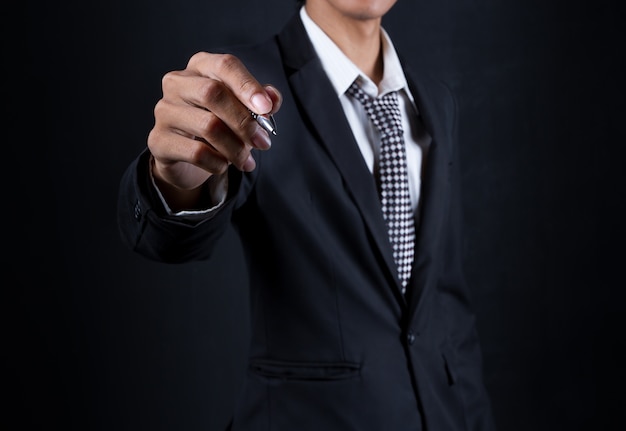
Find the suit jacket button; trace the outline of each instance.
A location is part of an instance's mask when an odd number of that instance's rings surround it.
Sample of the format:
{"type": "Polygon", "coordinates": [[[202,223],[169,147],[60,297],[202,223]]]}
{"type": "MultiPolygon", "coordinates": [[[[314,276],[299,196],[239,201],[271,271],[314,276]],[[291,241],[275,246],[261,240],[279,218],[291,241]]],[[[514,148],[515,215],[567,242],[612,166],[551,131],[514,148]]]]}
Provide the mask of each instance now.
{"type": "Polygon", "coordinates": [[[136,221],[140,221],[142,216],[141,208],[140,205],[139,201],[137,201],[134,206],[134,217],[136,221]]]}
{"type": "Polygon", "coordinates": [[[410,345],[414,344],[416,337],[416,336],[411,330],[407,335],[407,343],[410,345]]]}

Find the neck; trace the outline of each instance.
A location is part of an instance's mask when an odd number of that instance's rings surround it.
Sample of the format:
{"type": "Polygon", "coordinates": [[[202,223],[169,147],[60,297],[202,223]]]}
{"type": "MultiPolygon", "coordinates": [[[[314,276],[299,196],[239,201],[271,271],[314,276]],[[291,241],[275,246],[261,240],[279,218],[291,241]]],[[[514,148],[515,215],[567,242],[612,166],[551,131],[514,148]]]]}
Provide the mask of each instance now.
{"type": "Polygon", "coordinates": [[[328,2],[308,0],[306,4],[306,11],[311,18],[329,37],[355,65],[367,75],[374,83],[379,84],[382,79],[383,73],[382,46],[381,41],[381,17],[377,16],[372,17],[358,14],[350,15],[331,7],[328,2]]]}

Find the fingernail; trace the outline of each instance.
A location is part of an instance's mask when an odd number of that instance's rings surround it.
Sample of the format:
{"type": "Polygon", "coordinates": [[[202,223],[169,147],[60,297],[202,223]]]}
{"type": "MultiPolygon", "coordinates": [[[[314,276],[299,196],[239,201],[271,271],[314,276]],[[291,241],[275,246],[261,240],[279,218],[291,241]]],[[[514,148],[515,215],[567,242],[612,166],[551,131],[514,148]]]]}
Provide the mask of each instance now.
{"type": "Polygon", "coordinates": [[[267,90],[265,91],[269,91],[275,94],[275,96],[278,92],[276,88],[269,84],[264,87],[267,90]]]}
{"type": "Polygon", "coordinates": [[[244,163],[242,167],[242,170],[246,172],[250,172],[254,170],[256,166],[256,163],[254,159],[251,154],[250,154],[247,159],[244,163]]]}
{"type": "Polygon", "coordinates": [[[256,114],[265,114],[271,111],[272,103],[268,96],[260,93],[252,95],[251,102],[254,106],[256,114]]]}
{"type": "Polygon", "coordinates": [[[267,132],[266,132],[259,126],[254,134],[251,138],[252,145],[256,148],[263,150],[268,150],[271,146],[271,140],[267,132]]]}

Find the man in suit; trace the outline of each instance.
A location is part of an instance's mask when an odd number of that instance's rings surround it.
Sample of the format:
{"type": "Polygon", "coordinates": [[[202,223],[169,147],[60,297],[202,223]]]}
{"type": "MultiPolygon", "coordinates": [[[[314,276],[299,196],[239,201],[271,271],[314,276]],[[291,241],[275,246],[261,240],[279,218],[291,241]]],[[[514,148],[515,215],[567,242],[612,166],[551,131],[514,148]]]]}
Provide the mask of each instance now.
{"type": "Polygon", "coordinates": [[[210,258],[218,239],[230,225],[235,226],[243,245],[249,276],[252,325],[247,376],[231,424],[232,430],[493,431],[490,403],[483,383],[481,355],[467,288],[461,271],[459,178],[455,143],[457,110],[452,92],[442,81],[410,71],[397,55],[390,39],[380,21],[396,0],[308,0],[275,38],[254,46],[216,53],[197,53],[183,70],[164,75],[163,96],[155,108],[155,123],[148,138],[147,149],[130,165],[121,182],[119,200],[119,224],[124,241],[137,252],[156,261],[177,262],[210,258]],[[406,175],[393,176],[395,182],[406,181],[409,227],[403,228],[400,242],[409,253],[400,264],[395,258],[401,248],[391,238],[390,217],[382,209],[392,205],[378,195],[389,186],[382,186],[383,140],[391,133],[406,154],[398,157],[407,168],[406,175]],[[370,100],[392,95],[398,125],[380,129],[357,94],[370,100]],[[276,119],[277,136],[263,129],[250,112],[276,119]]]}

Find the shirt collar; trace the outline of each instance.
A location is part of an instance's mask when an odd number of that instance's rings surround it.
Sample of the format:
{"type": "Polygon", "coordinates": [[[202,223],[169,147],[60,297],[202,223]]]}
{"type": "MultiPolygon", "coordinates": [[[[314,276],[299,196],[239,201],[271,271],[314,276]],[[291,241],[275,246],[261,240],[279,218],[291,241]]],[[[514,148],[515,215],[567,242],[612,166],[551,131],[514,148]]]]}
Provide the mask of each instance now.
{"type": "Polygon", "coordinates": [[[407,94],[411,97],[400,61],[390,38],[384,29],[381,29],[384,68],[383,77],[378,88],[371,79],[364,74],[339,48],[309,16],[303,6],[300,10],[300,14],[303,24],[318,56],[338,96],[342,96],[350,86],[357,78],[364,91],[373,97],[380,96],[392,91],[397,91],[405,89],[407,94]]]}

